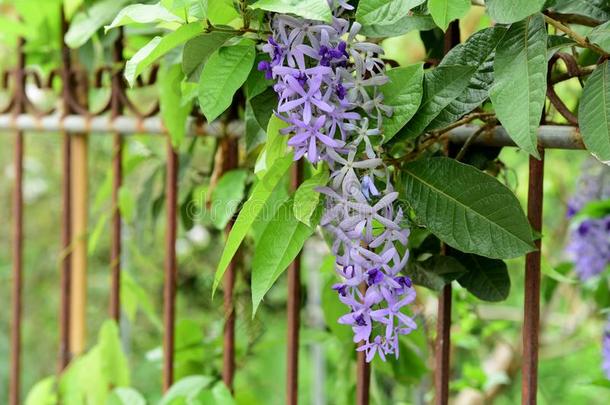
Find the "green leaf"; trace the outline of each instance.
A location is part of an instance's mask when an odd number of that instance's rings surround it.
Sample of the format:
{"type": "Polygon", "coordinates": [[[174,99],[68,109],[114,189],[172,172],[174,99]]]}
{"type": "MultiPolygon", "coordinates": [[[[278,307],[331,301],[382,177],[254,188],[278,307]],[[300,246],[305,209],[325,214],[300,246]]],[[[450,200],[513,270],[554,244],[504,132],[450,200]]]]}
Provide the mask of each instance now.
{"type": "Polygon", "coordinates": [[[128,222],[132,221],[134,217],[135,209],[135,199],[131,189],[124,185],[120,187],[118,197],[118,207],[122,217],[128,222]]]}
{"type": "Polygon", "coordinates": [[[494,65],[495,83],[491,90],[491,99],[498,118],[510,136],[517,145],[535,157],[539,157],[537,146],[537,132],[542,114],[546,95],[547,55],[546,57],[547,35],[546,27],[542,15],[538,14],[522,21],[512,24],[498,46],[494,65]]]}
{"type": "Polygon", "coordinates": [[[126,357],[122,350],[118,327],[113,320],[108,320],[103,323],[98,336],[98,344],[100,352],[100,365],[103,375],[108,383],[113,386],[129,386],[129,370],[126,357]]]}
{"type": "Polygon", "coordinates": [[[267,171],[265,175],[255,186],[250,197],[243,206],[229,234],[219,263],[216,272],[213,287],[213,293],[222,279],[227,267],[238,249],[250,228],[265,206],[266,202],[278,185],[280,181],[292,164],[293,160],[293,156],[291,152],[289,155],[277,160],[271,168],[267,171]]]}
{"type": "Polygon", "coordinates": [[[183,19],[172,13],[160,4],[133,4],[124,8],[119,12],[111,23],[111,24],[104,27],[106,32],[111,29],[130,24],[137,23],[143,24],[163,22],[168,22],[183,23],[183,19]]]}
{"type": "Polygon", "coordinates": [[[166,54],[178,46],[201,33],[203,28],[201,24],[197,23],[191,23],[182,26],[175,31],[170,33],[163,37],[159,36],[154,37],[150,42],[136,52],[132,58],[126,62],[124,76],[130,86],[133,86],[137,77],[148,67],[155,61],[162,56],[166,54]]]}
{"type": "Polygon", "coordinates": [[[208,5],[207,8],[207,16],[213,24],[228,24],[234,20],[240,17],[240,16],[235,6],[235,2],[232,0],[207,0],[208,5]]]}
{"type": "Polygon", "coordinates": [[[235,405],[235,401],[232,396],[229,390],[223,382],[218,382],[212,389],[208,389],[201,391],[197,398],[196,405],[235,405]]]}
{"type": "Polygon", "coordinates": [[[610,64],[606,60],[603,64],[599,65],[586,82],[581,99],[579,109],[579,124],[584,143],[589,151],[598,159],[607,164],[610,162],[610,64]]]}
{"type": "Polygon", "coordinates": [[[58,403],[58,398],[56,386],[57,382],[57,378],[54,376],[50,376],[39,381],[31,388],[25,400],[25,405],[54,405],[58,403]]]}
{"type": "Polygon", "coordinates": [[[425,0],[359,0],[358,7],[356,13],[356,21],[365,26],[373,26],[381,24],[388,25],[396,23],[409,14],[409,10],[425,2],[425,0]]]}
{"type": "Polygon", "coordinates": [[[329,6],[327,0],[259,0],[250,6],[251,9],[260,9],[273,12],[286,14],[289,13],[309,19],[331,22],[332,18],[332,14],[329,6]]]}
{"type": "Polygon", "coordinates": [[[589,33],[588,37],[591,42],[596,44],[602,48],[605,52],[610,52],[610,21],[596,27],[589,33]]]}
{"type": "Polygon", "coordinates": [[[565,36],[555,35],[548,35],[547,42],[547,57],[551,57],[555,50],[559,50],[563,48],[570,47],[576,44],[576,42],[570,38],[565,36]]]}
{"type": "Polygon", "coordinates": [[[496,179],[472,167],[447,158],[428,158],[409,163],[403,167],[400,189],[402,196],[414,210],[418,220],[439,238],[451,246],[464,252],[473,253],[492,258],[510,258],[520,256],[535,249],[531,229],[518,200],[510,190],[496,179]]]}
{"type": "Polygon", "coordinates": [[[586,16],[603,21],[610,19],[610,5],[607,0],[557,0],[556,4],[552,7],[554,11],[562,13],[573,13],[586,16]]]}
{"type": "Polygon", "coordinates": [[[286,122],[274,115],[270,119],[267,128],[267,138],[264,153],[265,163],[264,170],[272,166],[276,160],[286,155],[287,151],[287,142],[288,136],[284,135],[280,131],[288,126],[286,122]]]}
{"type": "Polygon", "coordinates": [[[295,193],[293,211],[295,217],[304,224],[309,226],[311,225],[310,220],[320,201],[320,193],[315,189],[327,184],[330,175],[324,166],[321,171],[303,182],[298,188],[295,193]]]}
{"type": "Polygon", "coordinates": [[[249,40],[242,40],[239,44],[231,46],[222,47],[210,56],[203,69],[199,84],[199,102],[202,110],[208,122],[212,122],[230,106],[235,92],[240,88],[247,78],[252,67],[255,57],[255,50],[254,43],[249,40]]]}
{"type": "Polygon", "coordinates": [[[175,64],[168,67],[164,65],[161,70],[159,83],[160,87],[159,94],[160,110],[164,125],[168,129],[172,145],[175,149],[179,148],[185,137],[186,133],[186,125],[187,119],[192,109],[192,102],[182,103],[182,92],[181,83],[183,78],[183,74],[180,65],[175,64]]]}
{"type": "Polygon", "coordinates": [[[385,104],[393,108],[393,113],[391,117],[385,117],[383,122],[384,140],[386,142],[394,136],[415,114],[421,102],[423,91],[423,64],[416,64],[414,65],[392,69],[387,71],[389,81],[381,87],[385,104]]]}
{"type": "Polygon", "coordinates": [[[510,289],[510,278],[508,273],[507,266],[502,260],[492,259],[471,254],[467,254],[460,252],[452,252],[451,254],[469,271],[457,279],[457,282],[478,298],[485,301],[496,302],[504,300],[508,297],[510,289]]]}
{"type": "Polygon", "coordinates": [[[293,214],[293,200],[291,199],[282,205],[268,224],[258,242],[256,247],[252,264],[252,291],[253,317],[264,296],[279,277],[296,257],[303,247],[304,243],[313,233],[321,215],[312,218],[312,225],[308,226],[299,221],[293,214]]]}
{"type": "Polygon", "coordinates": [[[396,135],[392,142],[396,142],[419,136],[425,129],[443,110],[446,107],[462,94],[468,86],[476,68],[466,65],[445,65],[426,71],[424,77],[424,88],[422,101],[418,111],[402,130],[396,135]]]}
{"type": "Polygon", "coordinates": [[[531,15],[540,11],[543,7],[546,0],[485,0],[487,11],[490,15],[492,19],[499,23],[507,24],[519,21],[531,15]]]}
{"type": "Polygon", "coordinates": [[[435,255],[423,261],[418,261],[410,260],[406,269],[406,273],[412,280],[416,284],[439,292],[445,285],[450,283],[455,280],[467,271],[456,259],[446,256],[435,255]]]}
{"type": "Polygon", "coordinates": [[[67,45],[71,48],[78,48],[85,44],[101,27],[110,22],[122,7],[130,1],[128,0],[104,0],[94,4],[85,11],[77,13],[72,20],[69,28],[65,35],[64,40],[67,45]]]}
{"type": "Polygon", "coordinates": [[[248,174],[245,170],[237,169],[226,172],[219,180],[211,195],[211,218],[212,222],[217,229],[224,229],[237,210],[244,197],[245,185],[248,174]]]}
{"type": "Polygon", "coordinates": [[[165,394],[159,404],[160,405],[172,405],[176,400],[183,399],[186,401],[196,399],[200,392],[210,386],[210,385],[214,380],[212,377],[200,375],[192,375],[181,379],[173,385],[170,388],[165,394]]]}
{"type": "Polygon", "coordinates": [[[161,329],[162,325],[151,298],[146,290],[140,285],[137,282],[128,271],[123,270],[121,273],[121,286],[120,293],[122,309],[125,313],[128,320],[134,323],[138,308],[142,311],[153,325],[159,329],[161,329]]]}
{"type": "Polygon", "coordinates": [[[470,10],[470,0],[428,0],[428,9],[436,24],[445,32],[451,21],[461,18],[470,10]]]}
{"type": "Polygon", "coordinates": [[[110,396],[106,405],[146,405],[146,401],[144,397],[136,390],[132,388],[120,387],[113,390],[110,396]]]}
{"type": "Polygon", "coordinates": [[[448,104],[428,126],[427,130],[442,128],[451,124],[481,105],[489,96],[489,90],[493,82],[493,64],[496,47],[506,32],[506,27],[492,27],[476,32],[465,42],[452,49],[443,59],[440,65],[468,65],[477,69],[471,77],[466,89],[456,98],[448,104]]]}
{"type": "Polygon", "coordinates": [[[273,88],[268,88],[260,94],[256,96],[250,100],[254,116],[261,128],[268,128],[269,121],[273,114],[273,109],[277,107],[278,101],[278,97],[273,88]]]}
{"type": "Polygon", "coordinates": [[[406,15],[394,23],[388,24],[382,22],[374,25],[363,25],[360,34],[373,38],[380,38],[400,36],[414,30],[425,31],[435,28],[436,26],[431,16],[427,15],[406,15]]]}
{"type": "Polygon", "coordinates": [[[183,49],[182,66],[183,71],[188,81],[198,82],[202,71],[205,64],[211,55],[230,39],[235,35],[231,33],[213,31],[215,32],[205,33],[187,41],[183,49]]]}

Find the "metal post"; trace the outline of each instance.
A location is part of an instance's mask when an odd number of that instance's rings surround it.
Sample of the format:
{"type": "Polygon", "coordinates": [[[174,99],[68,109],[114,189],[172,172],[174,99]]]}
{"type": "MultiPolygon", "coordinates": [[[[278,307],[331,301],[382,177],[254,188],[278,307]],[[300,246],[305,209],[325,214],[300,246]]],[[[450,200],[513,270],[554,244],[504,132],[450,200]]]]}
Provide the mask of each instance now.
{"type": "MultiPolygon", "coordinates": [[[[296,405],[298,401],[298,378],[299,356],[299,341],[301,294],[300,272],[301,264],[301,254],[299,253],[291,264],[288,270],[287,326],[287,394],[286,401],[287,405],[296,405]]],[[[292,190],[296,190],[303,181],[303,163],[299,160],[294,164],[291,175],[291,186],[292,190]]]]}
{"type": "MultiPolygon", "coordinates": [[[[449,393],[450,353],[451,344],[450,339],[451,318],[452,296],[452,288],[451,284],[447,284],[443,289],[438,299],[437,335],[435,345],[435,371],[434,375],[435,391],[435,403],[438,405],[444,405],[448,403],[449,393]]],[[[453,21],[449,26],[445,34],[444,52],[446,54],[454,47],[460,43],[460,36],[459,21],[453,21]]]]}
{"type": "Polygon", "coordinates": [[[166,215],[167,215],[165,272],[164,289],[164,326],[163,349],[163,390],[167,391],[173,383],[175,316],[175,303],[177,271],[176,252],[177,220],[177,182],[178,156],[172,146],[169,137],[167,143],[166,184],[166,215]]]}
{"type": "MultiPolygon", "coordinates": [[[[14,156],[14,168],[15,174],[13,196],[13,229],[12,252],[13,259],[12,274],[12,312],[11,345],[10,380],[9,395],[9,405],[16,405],[20,404],[21,349],[22,298],[23,254],[23,162],[24,146],[23,131],[16,131],[15,135],[14,156]]],[[[15,75],[16,83],[16,93],[15,114],[20,114],[25,106],[25,78],[24,74],[25,62],[25,56],[23,52],[24,39],[18,38],[18,64],[15,75]]]]}
{"type": "MultiPolygon", "coordinates": [[[[223,335],[223,381],[228,388],[233,392],[233,383],[235,371],[235,312],[233,296],[236,275],[238,256],[236,255],[230,263],[224,276],[223,285],[224,290],[223,303],[225,317],[225,321],[223,335]]],[[[221,139],[218,151],[221,156],[217,161],[222,162],[221,170],[221,174],[238,167],[238,146],[237,139],[226,136],[221,139]]],[[[229,234],[234,223],[234,219],[231,219],[225,229],[225,235],[229,234]]]]}
{"type": "MultiPolygon", "coordinates": [[[[526,255],[524,302],[523,345],[522,384],[522,404],[533,405],[537,403],[537,378],[539,335],[540,301],[541,261],[541,242],[539,238],[536,242],[537,250],[526,255]]],[[[530,156],[529,167],[528,210],[528,218],[534,231],[540,233],[542,228],[543,189],[544,175],[544,150],[540,149],[540,161],[530,156]]]]}

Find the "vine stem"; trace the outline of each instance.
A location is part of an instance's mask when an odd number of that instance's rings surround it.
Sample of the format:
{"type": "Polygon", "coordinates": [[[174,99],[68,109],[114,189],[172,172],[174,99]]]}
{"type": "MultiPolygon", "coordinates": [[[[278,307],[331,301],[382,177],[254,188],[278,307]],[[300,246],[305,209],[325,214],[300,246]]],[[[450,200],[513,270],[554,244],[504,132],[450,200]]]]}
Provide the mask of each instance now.
{"type": "Polygon", "coordinates": [[[606,56],[609,54],[597,45],[591,43],[588,39],[574,31],[568,26],[552,18],[545,14],[543,14],[545,21],[557,29],[563,32],[581,46],[590,49],[599,54],[606,56]]]}

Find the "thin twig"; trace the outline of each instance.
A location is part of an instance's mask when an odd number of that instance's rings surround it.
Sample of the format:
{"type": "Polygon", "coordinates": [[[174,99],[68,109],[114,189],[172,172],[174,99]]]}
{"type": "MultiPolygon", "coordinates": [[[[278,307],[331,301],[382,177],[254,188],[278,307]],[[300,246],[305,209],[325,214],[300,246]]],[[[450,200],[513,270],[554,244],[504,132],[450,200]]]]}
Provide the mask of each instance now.
{"type": "Polygon", "coordinates": [[[581,77],[590,75],[595,70],[597,66],[593,65],[591,66],[580,67],[577,75],[572,75],[568,72],[558,75],[551,80],[551,84],[555,84],[569,80],[576,77],[581,77]]]}
{"type": "Polygon", "coordinates": [[[476,131],[471,135],[470,135],[462,146],[455,158],[456,161],[460,161],[465,155],[468,149],[473,142],[483,133],[488,131],[496,125],[496,120],[487,123],[476,131]]]}
{"type": "Polygon", "coordinates": [[[575,14],[567,14],[559,13],[551,11],[545,11],[544,14],[545,14],[553,19],[561,22],[567,24],[574,24],[586,26],[590,27],[594,27],[599,25],[603,22],[583,15],[575,14]]]}
{"type": "Polygon", "coordinates": [[[587,48],[601,55],[607,56],[609,54],[598,46],[592,43],[585,37],[572,30],[570,27],[552,18],[545,14],[543,16],[546,22],[564,33],[582,47],[587,48]]]}
{"type": "Polygon", "coordinates": [[[475,112],[465,116],[461,119],[451,124],[446,127],[439,129],[440,130],[431,131],[432,134],[437,135],[441,135],[463,125],[467,124],[473,121],[478,119],[487,120],[495,117],[495,113],[485,112],[475,112]]]}

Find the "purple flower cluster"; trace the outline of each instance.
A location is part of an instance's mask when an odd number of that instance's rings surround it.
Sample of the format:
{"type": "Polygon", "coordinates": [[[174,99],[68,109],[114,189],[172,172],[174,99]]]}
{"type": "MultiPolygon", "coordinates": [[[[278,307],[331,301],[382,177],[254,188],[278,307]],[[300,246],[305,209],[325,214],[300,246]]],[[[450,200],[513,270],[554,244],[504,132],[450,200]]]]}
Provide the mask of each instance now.
{"type": "Polygon", "coordinates": [[[610,318],[608,318],[608,323],[606,326],[606,330],[602,339],[602,368],[606,377],[610,381],[610,318]]]}
{"type": "Polygon", "coordinates": [[[353,9],[343,0],[328,0],[333,12],[332,24],[276,14],[273,21],[273,35],[262,48],[271,58],[259,64],[259,70],[265,71],[266,77],[276,81],[274,88],[279,100],[276,115],[290,125],[283,132],[291,136],[287,143],[295,149],[295,159],[306,158],[314,165],[324,161],[331,170],[330,184],[318,190],[326,196],[326,209],[320,224],[333,236],[332,250],[336,257],[336,268],[342,282],[333,287],[342,302],[349,307],[349,312],[339,319],[340,323],[350,325],[354,332],[354,342],[360,342],[359,351],[365,351],[369,363],[377,354],[383,359],[390,354],[398,356],[398,337],[411,331],[417,327],[414,321],[401,310],[415,299],[415,291],[409,278],[400,274],[408,258],[407,241],[410,231],[404,226],[403,211],[395,206],[398,195],[393,189],[388,169],[374,151],[382,132],[383,118],[392,114],[392,108],[383,104],[383,94],[378,87],[388,82],[380,46],[357,40],[360,25],[341,18],[343,11],[353,9]]]}
{"type": "MultiPolygon", "coordinates": [[[[566,252],[574,263],[576,272],[580,279],[585,281],[598,275],[605,270],[610,261],[610,215],[600,218],[587,218],[577,223],[570,233],[569,242],[566,248],[566,252]]],[[[578,180],[576,191],[568,203],[567,217],[571,218],[577,214],[590,202],[610,198],[610,171],[605,167],[592,159],[585,162],[583,166],[583,174],[578,180]]]]}

